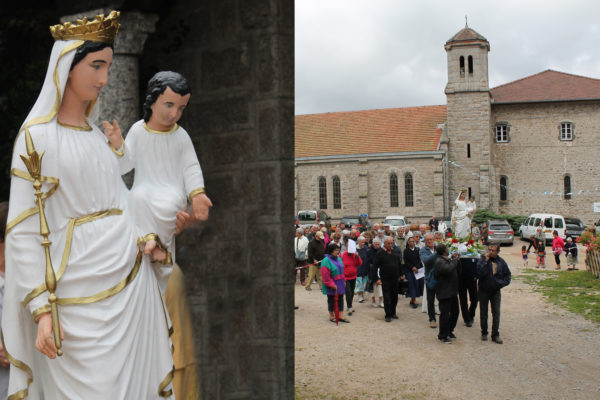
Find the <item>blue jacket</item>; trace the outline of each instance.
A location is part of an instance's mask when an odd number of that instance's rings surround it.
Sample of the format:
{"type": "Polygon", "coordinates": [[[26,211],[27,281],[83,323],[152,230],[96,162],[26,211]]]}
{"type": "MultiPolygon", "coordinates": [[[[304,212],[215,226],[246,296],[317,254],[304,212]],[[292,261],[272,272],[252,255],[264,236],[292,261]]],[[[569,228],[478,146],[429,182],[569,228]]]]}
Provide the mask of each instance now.
{"type": "Polygon", "coordinates": [[[477,275],[479,279],[479,289],[488,292],[492,292],[500,289],[510,284],[511,280],[511,272],[506,262],[499,256],[495,259],[486,260],[484,256],[482,256],[477,265],[477,275]],[[497,262],[497,271],[495,275],[491,272],[493,271],[492,261],[497,262]]]}

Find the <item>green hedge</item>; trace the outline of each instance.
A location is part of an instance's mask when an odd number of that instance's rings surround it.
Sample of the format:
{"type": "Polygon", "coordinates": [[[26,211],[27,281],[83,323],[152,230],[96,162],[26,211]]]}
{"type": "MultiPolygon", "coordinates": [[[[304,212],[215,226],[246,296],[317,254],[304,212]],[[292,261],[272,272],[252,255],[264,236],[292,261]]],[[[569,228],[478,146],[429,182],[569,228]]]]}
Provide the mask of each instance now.
{"type": "Polygon", "coordinates": [[[488,209],[480,209],[475,212],[472,221],[478,223],[476,224],[481,225],[484,221],[496,219],[501,220],[507,220],[513,229],[516,235],[518,234],[519,228],[522,223],[527,219],[527,216],[518,215],[502,214],[498,214],[488,209]]]}

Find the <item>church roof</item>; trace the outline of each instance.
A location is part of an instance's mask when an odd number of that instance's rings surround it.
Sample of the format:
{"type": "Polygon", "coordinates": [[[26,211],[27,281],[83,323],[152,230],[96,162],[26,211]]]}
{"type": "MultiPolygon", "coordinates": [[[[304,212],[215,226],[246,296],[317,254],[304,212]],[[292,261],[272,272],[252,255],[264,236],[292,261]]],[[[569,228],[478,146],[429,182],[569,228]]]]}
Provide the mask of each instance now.
{"type": "Polygon", "coordinates": [[[446,105],[398,108],[300,115],[295,117],[295,158],[334,155],[346,155],[372,153],[407,152],[414,151],[429,151],[438,150],[441,131],[436,126],[446,121],[446,105]]]}
{"type": "Polygon", "coordinates": [[[479,41],[483,41],[488,42],[486,38],[472,29],[466,26],[445,43],[448,44],[455,42],[464,42],[479,41]]]}
{"type": "Polygon", "coordinates": [[[526,77],[491,89],[492,96],[494,104],[505,103],[513,103],[559,101],[590,100],[596,100],[600,99],[600,80],[551,70],[547,70],[537,74],[526,77]]]}

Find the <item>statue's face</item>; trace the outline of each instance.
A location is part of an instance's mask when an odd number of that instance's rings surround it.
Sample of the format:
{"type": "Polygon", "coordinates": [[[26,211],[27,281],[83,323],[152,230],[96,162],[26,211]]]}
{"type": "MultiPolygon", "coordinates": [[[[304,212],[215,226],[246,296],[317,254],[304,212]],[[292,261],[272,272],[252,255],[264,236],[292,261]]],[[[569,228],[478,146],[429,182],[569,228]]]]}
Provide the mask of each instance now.
{"type": "Polygon", "coordinates": [[[77,63],[69,73],[65,91],[70,91],[79,101],[92,101],[97,99],[102,88],[107,84],[108,78],[108,71],[113,59],[113,51],[109,46],[99,51],[88,53],[82,60],[77,63]]]}
{"type": "Polygon", "coordinates": [[[190,93],[182,96],[176,93],[168,87],[164,91],[151,106],[152,114],[148,122],[150,128],[163,131],[171,129],[179,120],[190,99],[191,95],[190,93]]]}
{"type": "Polygon", "coordinates": [[[460,195],[459,199],[461,200],[465,200],[466,196],[466,195],[463,191],[460,195]]]}

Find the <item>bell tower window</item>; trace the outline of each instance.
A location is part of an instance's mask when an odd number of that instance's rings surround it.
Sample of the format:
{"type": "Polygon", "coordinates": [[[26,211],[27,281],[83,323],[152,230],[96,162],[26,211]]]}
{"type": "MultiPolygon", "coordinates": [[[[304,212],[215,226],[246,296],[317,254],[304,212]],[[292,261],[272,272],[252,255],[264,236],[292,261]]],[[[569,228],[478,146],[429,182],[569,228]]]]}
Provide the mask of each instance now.
{"type": "Polygon", "coordinates": [[[464,56],[460,56],[459,60],[460,76],[463,77],[464,77],[465,73],[465,61],[464,56]]]}
{"type": "Polygon", "coordinates": [[[472,75],[473,73],[473,57],[474,56],[470,55],[468,57],[468,71],[469,75],[472,75]]]}

